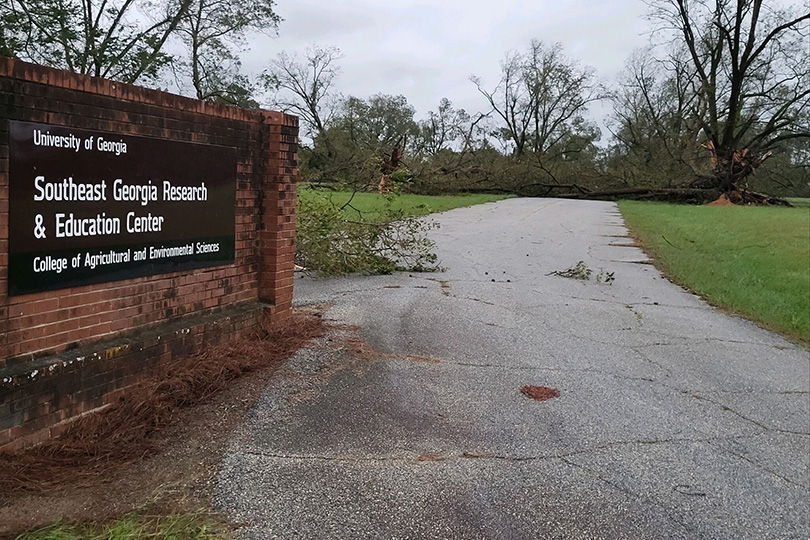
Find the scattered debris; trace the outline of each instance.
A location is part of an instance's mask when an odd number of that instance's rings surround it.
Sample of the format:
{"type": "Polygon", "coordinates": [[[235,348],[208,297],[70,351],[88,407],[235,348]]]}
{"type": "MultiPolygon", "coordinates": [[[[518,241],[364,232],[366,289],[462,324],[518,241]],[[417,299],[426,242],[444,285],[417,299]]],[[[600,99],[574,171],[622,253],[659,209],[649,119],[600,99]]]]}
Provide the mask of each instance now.
{"type": "Polygon", "coordinates": [[[442,294],[445,296],[450,296],[450,290],[451,286],[449,281],[430,278],[426,278],[429,280],[440,284],[442,294]]]}
{"type": "Polygon", "coordinates": [[[439,280],[440,285],[442,290],[442,294],[446,296],[450,296],[450,291],[449,293],[450,286],[449,282],[444,280],[439,280]]]}
{"type": "Polygon", "coordinates": [[[603,282],[607,284],[612,284],[615,279],[615,272],[607,272],[603,269],[600,268],[600,272],[597,274],[596,279],[597,283],[601,283],[603,282]]]}
{"type": "Polygon", "coordinates": [[[436,364],[441,363],[440,359],[432,357],[420,355],[403,355],[383,353],[374,349],[364,339],[357,337],[353,337],[345,340],[346,348],[354,357],[369,362],[382,359],[407,360],[415,362],[436,364]]]}
{"type": "MultiPolygon", "coordinates": [[[[594,271],[586,265],[583,261],[579,261],[574,266],[562,271],[555,271],[545,274],[548,275],[553,275],[586,281],[590,279],[594,271]]],[[[608,272],[601,268],[595,278],[597,283],[601,283],[612,284],[615,279],[615,272],[608,272]]]]}
{"type": "Polygon", "coordinates": [[[554,271],[545,275],[556,275],[562,277],[584,280],[589,280],[592,273],[592,271],[583,261],[579,261],[574,266],[562,271],[554,271]]]}
{"type": "Polygon", "coordinates": [[[375,350],[364,340],[358,337],[346,339],[345,343],[347,350],[351,353],[353,357],[366,361],[372,361],[379,358],[383,355],[375,350]]]}
{"type": "Polygon", "coordinates": [[[554,388],[544,386],[526,385],[521,388],[521,393],[527,397],[537,401],[545,401],[559,396],[560,394],[558,390],[554,388]]]}

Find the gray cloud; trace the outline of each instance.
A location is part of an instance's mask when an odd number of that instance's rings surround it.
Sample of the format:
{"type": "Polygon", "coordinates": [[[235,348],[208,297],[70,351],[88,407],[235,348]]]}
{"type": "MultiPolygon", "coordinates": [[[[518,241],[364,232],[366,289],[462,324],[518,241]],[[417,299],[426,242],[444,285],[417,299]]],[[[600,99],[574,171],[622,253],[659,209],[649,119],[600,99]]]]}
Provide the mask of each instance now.
{"type": "MultiPolygon", "coordinates": [[[[468,78],[472,74],[479,75],[487,86],[494,86],[499,78],[499,63],[506,51],[526,48],[531,39],[562,43],[566,55],[595,68],[601,80],[613,80],[634,48],[645,45],[648,25],[643,18],[646,8],[643,0],[617,0],[613,2],[590,0],[563,0],[549,1],[499,0],[437,1],[393,0],[383,3],[371,0],[347,0],[339,2],[320,2],[313,0],[279,0],[278,12],[284,19],[275,38],[260,36],[252,41],[252,50],[242,57],[246,72],[260,72],[274,55],[283,50],[290,52],[301,51],[313,43],[340,47],[346,57],[341,62],[343,72],[337,86],[342,93],[365,97],[375,93],[404,94],[420,116],[436,106],[443,96],[471,112],[486,109],[486,104],[468,78]]],[[[593,114],[601,116],[606,107],[598,107],[593,114]]]]}

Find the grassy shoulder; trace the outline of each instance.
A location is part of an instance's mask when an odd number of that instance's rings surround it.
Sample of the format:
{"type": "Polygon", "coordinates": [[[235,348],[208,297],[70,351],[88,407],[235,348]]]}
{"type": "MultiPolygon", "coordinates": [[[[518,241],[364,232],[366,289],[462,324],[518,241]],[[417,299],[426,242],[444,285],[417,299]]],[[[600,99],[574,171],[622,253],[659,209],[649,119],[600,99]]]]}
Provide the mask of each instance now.
{"type": "Polygon", "coordinates": [[[726,308],[807,345],[810,339],[810,208],[734,207],[691,206],[629,201],[621,201],[619,207],[627,224],[667,276],[677,283],[699,294],[715,305],[726,308]]]}
{"type": "Polygon", "coordinates": [[[303,185],[299,188],[298,197],[309,201],[318,200],[329,201],[342,210],[347,219],[374,220],[376,216],[384,214],[389,208],[401,212],[403,216],[422,216],[437,212],[443,212],[452,209],[501,200],[508,197],[504,195],[472,194],[434,196],[409,194],[393,195],[385,195],[377,193],[316,190],[303,185]]]}

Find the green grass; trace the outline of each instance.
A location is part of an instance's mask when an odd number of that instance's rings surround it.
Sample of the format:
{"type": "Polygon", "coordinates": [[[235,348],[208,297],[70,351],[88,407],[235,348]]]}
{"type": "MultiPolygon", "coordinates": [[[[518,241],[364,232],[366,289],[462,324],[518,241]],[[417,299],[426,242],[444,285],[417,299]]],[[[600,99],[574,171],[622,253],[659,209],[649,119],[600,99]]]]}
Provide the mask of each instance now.
{"type": "Polygon", "coordinates": [[[373,220],[375,216],[380,214],[389,204],[395,209],[400,211],[407,216],[421,216],[436,212],[441,212],[457,208],[501,200],[508,197],[501,195],[474,194],[435,196],[404,194],[400,195],[383,195],[376,193],[359,192],[354,194],[344,191],[335,191],[317,190],[302,186],[298,193],[299,197],[310,199],[321,198],[329,200],[334,204],[340,207],[350,201],[350,206],[346,206],[343,211],[349,219],[373,220]]]}
{"type": "Polygon", "coordinates": [[[232,538],[225,527],[210,515],[204,512],[187,514],[151,515],[135,512],[115,521],[99,524],[64,524],[58,523],[45,528],[18,536],[16,540],[184,540],[222,540],[232,538]]]}
{"type": "Polygon", "coordinates": [[[810,198],[789,197],[787,200],[796,207],[810,207],[810,198]]]}
{"type": "Polygon", "coordinates": [[[657,262],[666,275],[679,284],[699,294],[715,305],[726,308],[807,345],[810,340],[810,208],[684,206],[661,203],[622,201],[619,206],[628,226],[636,235],[644,248],[657,262]]]}

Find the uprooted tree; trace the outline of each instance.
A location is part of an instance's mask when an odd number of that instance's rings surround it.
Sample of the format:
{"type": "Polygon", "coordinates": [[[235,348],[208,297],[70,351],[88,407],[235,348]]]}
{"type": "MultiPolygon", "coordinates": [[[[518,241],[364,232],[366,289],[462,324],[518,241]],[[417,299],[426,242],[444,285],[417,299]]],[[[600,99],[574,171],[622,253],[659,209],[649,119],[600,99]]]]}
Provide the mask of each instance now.
{"type": "Polygon", "coordinates": [[[691,94],[685,101],[690,105],[681,111],[683,121],[697,126],[711,162],[711,171],[691,181],[691,187],[717,190],[740,202],[766,202],[767,198],[745,191],[746,179],[787,141],[810,138],[808,111],[810,107],[810,55],[807,50],[809,11],[763,4],[762,0],[654,0],[650,17],[659,22],[662,30],[674,31],[671,50],[677,50],[687,62],[687,66],[680,65],[679,84],[691,94]]]}

